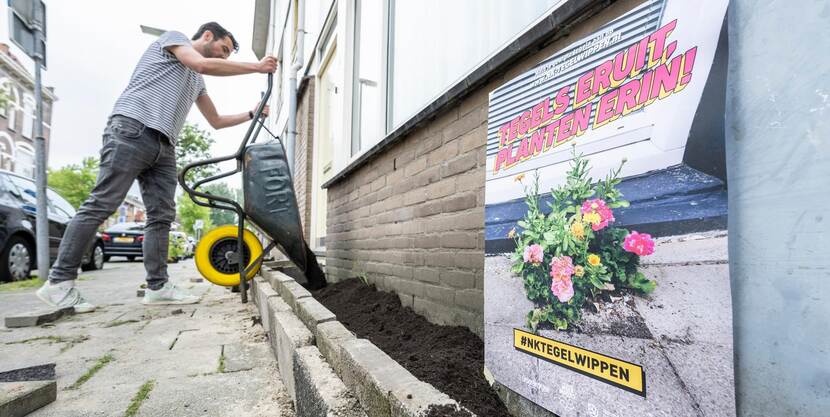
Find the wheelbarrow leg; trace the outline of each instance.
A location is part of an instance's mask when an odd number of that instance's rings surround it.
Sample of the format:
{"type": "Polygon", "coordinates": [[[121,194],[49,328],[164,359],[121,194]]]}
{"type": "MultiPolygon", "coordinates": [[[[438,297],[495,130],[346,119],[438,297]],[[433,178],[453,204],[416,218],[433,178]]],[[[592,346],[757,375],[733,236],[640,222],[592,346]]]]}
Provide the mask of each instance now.
{"type": "Polygon", "coordinates": [[[248,295],[247,290],[247,284],[246,277],[247,267],[244,256],[244,244],[243,240],[244,232],[244,226],[245,218],[244,213],[238,213],[239,221],[238,226],[237,249],[238,268],[240,276],[240,289],[241,301],[243,304],[247,302],[248,295]]]}

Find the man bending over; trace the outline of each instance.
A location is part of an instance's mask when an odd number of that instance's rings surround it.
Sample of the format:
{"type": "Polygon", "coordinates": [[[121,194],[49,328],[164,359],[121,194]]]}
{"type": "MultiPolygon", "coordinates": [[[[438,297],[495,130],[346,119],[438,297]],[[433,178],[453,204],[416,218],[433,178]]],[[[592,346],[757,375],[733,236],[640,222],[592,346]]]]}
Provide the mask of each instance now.
{"type": "Polygon", "coordinates": [[[138,179],[146,210],[145,238],[143,242],[143,258],[146,271],[147,288],[142,303],[147,304],[191,304],[200,300],[169,282],[167,268],[169,229],[175,217],[175,192],[177,181],[175,153],[176,139],[194,102],[213,128],[219,129],[240,124],[253,118],[253,111],[229,115],[219,115],[207,92],[202,75],[227,76],[255,73],[273,73],[277,67],[277,60],[270,56],[256,63],[227,61],[231,53],[238,50],[238,43],[231,34],[216,22],[203,24],[191,40],[180,32],[170,31],[163,34],[149,46],[140,59],[126,88],[116,102],[103,134],[103,144],[100,154],[100,169],[95,187],[70,223],[60,244],[58,256],[50,272],[48,281],[37,291],[37,296],[49,305],[60,308],[73,307],[78,313],[93,311],[96,307],[83,299],[74,284],[84,251],[93,239],[97,229],[122,203],[134,180],[138,179]]]}

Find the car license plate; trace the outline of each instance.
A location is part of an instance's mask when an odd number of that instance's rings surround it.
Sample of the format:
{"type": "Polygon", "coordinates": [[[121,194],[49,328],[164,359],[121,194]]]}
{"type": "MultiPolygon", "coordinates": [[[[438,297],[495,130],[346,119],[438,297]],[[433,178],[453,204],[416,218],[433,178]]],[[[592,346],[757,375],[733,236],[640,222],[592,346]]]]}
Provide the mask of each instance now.
{"type": "Polygon", "coordinates": [[[132,243],[133,241],[133,237],[115,237],[114,240],[117,243],[132,243]]]}

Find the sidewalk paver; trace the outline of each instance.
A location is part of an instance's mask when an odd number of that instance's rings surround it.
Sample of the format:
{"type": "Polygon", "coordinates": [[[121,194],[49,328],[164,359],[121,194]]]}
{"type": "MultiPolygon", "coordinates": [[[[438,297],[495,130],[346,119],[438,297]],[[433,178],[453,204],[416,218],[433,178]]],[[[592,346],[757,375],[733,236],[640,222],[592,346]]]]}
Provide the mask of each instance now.
{"type": "MultiPolygon", "coordinates": [[[[57,322],[29,328],[0,328],[0,371],[52,362],[56,363],[58,396],[55,402],[31,414],[35,417],[60,416],[123,416],[131,405],[140,402],[136,416],[207,416],[294,417],[293,406],[280,378],[263,329],[253,318],[257,314],[252,303],[241,305],[239,295],[206,282],[191,282],[199,276],[191,259],[169,266],[172,282],[204,297],[198,305],[144,307],[134,293],[143,280],[144,272],[141,262],[119,262],[115,260],[100,271],[84,272],[77,285],[87,299],[100,307],[96,312],[60,318],[57,322]],[[137,395],[143,386],[152,388],[143,400],[137,395]]],[[[0,293],[0,316],[18,315],[44,308],[31,289],[0,293]]]]}

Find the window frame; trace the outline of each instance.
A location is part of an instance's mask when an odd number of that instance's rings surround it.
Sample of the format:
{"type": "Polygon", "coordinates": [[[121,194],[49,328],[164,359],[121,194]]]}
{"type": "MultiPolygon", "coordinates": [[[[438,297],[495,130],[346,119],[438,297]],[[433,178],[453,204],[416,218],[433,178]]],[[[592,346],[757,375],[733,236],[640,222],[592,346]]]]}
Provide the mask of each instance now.
{"type": "Polygon", "coordinates": [[[21,127],[21,134],[24,138],[33,139],[36,135],[36,131],[35,127],[37,122],[36,111],[36,102],[33,96],[26,94],[23,99],[23,123],[21,127]]]}
{"type": "Polygon", "coordinates": [[[382,1],[381,45],[380,76],[378,87],[380,94],[379,110],[384,113],[381,118],[380,137],[374,139],[369,143],[361,143],[360,130],[361,105],[360,100],[359,73],[360,37],[359,33],[360,27],[360,7],[362,0],[352,0],[350,6],[352,16],[350,20],[351,26],[346,30],[351,41],[351,50],[347,54],[353,59],[349,64],[351,71],[347,74],[351,92],[349,101],[350,109],[348,156],[344,167],[350,164],[383,140],[389,134],[389,102],[388,85],[389,69],[388,60],[389,56],[390,18],[392,9],[389,1],[382,1]]]}

